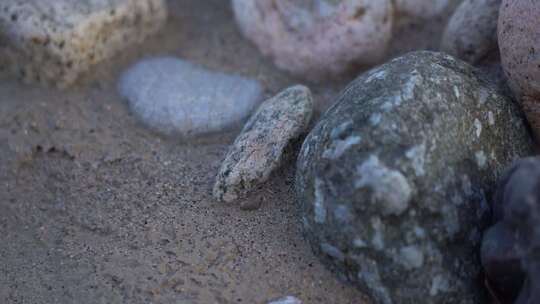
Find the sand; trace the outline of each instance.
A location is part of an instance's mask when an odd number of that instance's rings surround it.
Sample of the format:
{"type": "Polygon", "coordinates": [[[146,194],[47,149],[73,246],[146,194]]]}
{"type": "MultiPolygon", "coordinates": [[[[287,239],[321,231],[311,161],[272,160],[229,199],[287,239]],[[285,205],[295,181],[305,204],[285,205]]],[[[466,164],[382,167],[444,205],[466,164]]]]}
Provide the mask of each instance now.
{"type": "MultiPolygon", "coordinates": [[[[368,303],[356,288],[340,280],[319,262],[302,236],[299,213],[294,196],[294,153],[289,154],[287,163],[267,183],[240,205],[218,203],[211,196],[213,183],[221,162],[238,129],[226,133],[197,140],[184,141],[158,136],[138,123],[116,91],[116,82],[121,72],[142,57],[157,55],[173,55],[195,62],[209,68],[255,78],[262,82],[267,97],[301,81],[279,71],[241,36],[233,21],[227,0],[179,0],[170,2],[171,18],[165,30],[146,42],[96,67],[74,87],[66,91],[21,84],[5,75],[0,78],[0,303],[262,303],[287,295],[293,295],[308,303],[368,303]]],[[[402,28],[393,44],[391,56],[413,49],[435,48],[442,22],[437,20],[424,27],[414,24],[402,28]]],[[[319,114],[324,111],[350,79],[346,78],[333,83],[311,85],[319,114]]]]}

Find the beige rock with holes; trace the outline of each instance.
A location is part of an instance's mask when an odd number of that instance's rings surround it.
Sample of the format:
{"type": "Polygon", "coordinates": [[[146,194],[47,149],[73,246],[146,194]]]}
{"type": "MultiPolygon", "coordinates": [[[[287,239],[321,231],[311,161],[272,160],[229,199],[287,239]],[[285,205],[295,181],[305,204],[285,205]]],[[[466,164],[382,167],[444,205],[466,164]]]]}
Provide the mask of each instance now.
{"type": "Polygon", "coordinates": [[[165,23],[167,16],[166,0],[0,0],[0,66],[17,75],[25,81],[56,85],[60,87],[65,87],[71,84],[92,66],[114,55],[129,46],[140,42],[160,29],[165,23]]]}

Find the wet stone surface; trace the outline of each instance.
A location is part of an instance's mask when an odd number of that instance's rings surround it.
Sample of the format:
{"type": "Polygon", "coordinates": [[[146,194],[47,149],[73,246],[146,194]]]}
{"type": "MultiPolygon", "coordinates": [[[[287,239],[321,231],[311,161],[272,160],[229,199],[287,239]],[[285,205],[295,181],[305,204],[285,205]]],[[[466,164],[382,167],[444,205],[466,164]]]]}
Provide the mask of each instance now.
{"type": "Polygon", "coordinates": [[[368,294],[375,303],[468,303],[479,303],[483,298],[479,278],[480,264],[478,251],[482,232],[488,221],[490,191],[506,166],[516,159],[531,152],[531,140],[516,105],[485,82],[472,67],[447,55],[429,52],[415,52],[396,59],[359,77],[344,90],[334,106],[330,108],[304,142],[297,164],[296,189],[302,212],[304,232],[315,252],[342,277],[353,282],[368,294]]]}

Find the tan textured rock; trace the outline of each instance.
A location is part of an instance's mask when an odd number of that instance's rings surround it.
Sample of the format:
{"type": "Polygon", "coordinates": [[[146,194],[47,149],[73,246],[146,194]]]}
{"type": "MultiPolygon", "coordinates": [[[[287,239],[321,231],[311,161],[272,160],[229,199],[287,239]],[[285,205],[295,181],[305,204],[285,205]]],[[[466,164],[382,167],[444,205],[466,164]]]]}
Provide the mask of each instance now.
{"type": "Polygon", "coordinates": [[[78,76],[100,61],[111,57],[129,45],[140,42],[158,30],[166,22],[167,12],[165,0],[56,0],[52,1],[36,0],[2,0],[0,4],[0,56],[6,69],[16,74],[25,81],[56,85],[62,87],[72,84],[78,76]]]}
{"type": "Polygon", "coordinates": [[[503,0],[500,10],[498,29],[498,38],[502,64],[505,72],[510,82],[512,88],[517,97],[521,102],[522,107],[536,136],[537,140],[540,139],[540,1],[512,0],[503,0]]]}
{"type": "Polygon", "coordinates": [[[273,170],[281,165],[284,152],[288,145],[306,131],[312,116],[313,108],[313,102],[310,90],[306,87],[298,85],[285,90],[274,97],[264,102],[248,121],[226,156],[217,177],[213,192],[214,197],[220,201],[231,202],[246,194],[257,185],[267,180],[273,170]]]}

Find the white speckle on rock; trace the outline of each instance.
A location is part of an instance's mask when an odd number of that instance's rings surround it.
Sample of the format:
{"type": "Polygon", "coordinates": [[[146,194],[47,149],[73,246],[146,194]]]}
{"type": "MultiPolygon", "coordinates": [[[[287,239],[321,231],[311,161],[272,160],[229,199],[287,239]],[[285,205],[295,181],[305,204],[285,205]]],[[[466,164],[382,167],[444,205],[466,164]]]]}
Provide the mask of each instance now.
{"type": "Polygon", "coordinates": [[[345,260],[345,256],[342,251],[335,247],[327,243],[321,243],[320,247],[323,252],[329,256],[330,256],[340,261],[344,261],[345,260]]]}
{"type": "Polygon", "coordinates": [[[355,238],[353,241],[353,246],[356,248],[363,248],[367,247],[367,243],[362,239],[360,238],[355,238]]]}
{"type": "Polygon", "coordinates": [[[326,215],[327,213],[326,208],[324,204],[324,195],[322,189],[323,184],[321,180],[319,179],[315,179],[315,191],[314,212],[315,216],[314,217],[315,222],[320,224],[325,223],[326,219],[326,215]]]}
{"type": "Polygon", "coordinates": [[[416,226],[415,228],[414,226],[414,232],[416,236],[417,237],[421,239],[425,238],[426,236],[425,229],[421,228],[423,227],[416,226]]]}
{"type": "Polygon", "coordinates": [[[379,124],[382,118],[382,115],[379,113],[375,113],[370,116],[369,120],[372,126],[375,126],[379,124]]]}
{"type": "Polygon", "coordinates": [[[472,195],[473,193],[472,184],[470,179],[469,176],[465,175],[463,175],[462,178],[462,188],[464,193],[468,196],[472,195]]]}
{"type": "Polygon", "coordinates": [[[417,86],[422,84],[423,80],[422,76],[420,74],[417,70],[415,70],[410,73],[412,74],[409,78],[409,79],[405,84],[402,89],[401,96],[403,100],[408,100],[414,98],[414,90],[417,86]]]}
{"type": "Polygon", "coordinates": [[[435,296],[439,294],[439,292],[446,292],[449,290],[450,286],[449,282],[448,282],[447,278],[442,275],[436,275],[432,280],[432,284],[430,290],[430,294],[431,296],[435,296]]]}
{"type": "Polygon", "coordinates": [[[417,176],[424,176],[425,174],[424,166],[425,162],[426,146],[424,142],[423,144],[414,147],[410,149],[406,152],[406,157],[410,159],[412,162],[412,166],[417,176]]]}
{"type": "Polygon", "coordinates": [[[482,126],[481,122],[477,119],[475,119],[474,122],[475,131],[476,137],[480,138],[482,131],[482,126]]]}
{"type": "Polygon", "coordinates": [[[343,223],[347,223],[353,220],[354,216],[353,215],[349,209],[349,207],[345,205],[339,205],[335,208],[334,212],[334,216],[339,222],[343,223]]]}
{"type": "Polygon", "coordinates": [[[323,158],[332,159],[336,159],[340,157],[352,146],[359,144],[361,141],[361,137],[359,136],[350,136],[345,139],[337,139],[333,141],[331,147],[324,151],[322,156],[323,158]]]}
{"type": "Polygon", "coordinates": [[[357,168],[357,174],[361,177],[355,183],[355,188],[362,188],[367,187],[371,188],[373,192],[371,201],[375,204],[380,204],[381,211],[383,215],[399,215],[407,209],[412,196],[412,190],[405,176],[399,171],[390,169],[380,162],[377,156],[373,155],[357,168]]]}
{"type": "Polygon", "coordinates": [[[376,217],[371,219],[371,225],[373,230],[371,243],[372,243],[373,248],[380,251],[384,249],[385,247],[384,237],[383,230],[384,228],[380,219],[376,217]]]}
{"type": "Polygon", "coordinates": [[[365,283],[370,290],[374,292],[374,294],[378,301],[382,304],[394,304],[387,289],[381,280],[379,270],[376,262],[368,258],[361,256],[358,261],[360,270],[357,275],[359,280],[365,283]]]}
{"type": "Polygon", "coordinates": [[[487,158],[484,152],[485,151],[477,151],[475,154],[476,161],[478,166],[483,169],[484,168],[485,168],[487,162],[487,158]]]}
{"type": "Polygon", "coordinates": [[[407,246],[400,249],[400,261],[404,267],[408,269],[412,269],[421,267],[424,263],[424,255],[420,248],[416,247],[418,246],[410,245],[412,246],[407,246]]]}
{"type": "Polygon", "coordinates": [[[488,113],[488,117],[489,125],[493,126],[495,124],[495,120],[494,115],[492,111],[489,111],[488,113]]]}
{"type": "Polygon", "coordinates": [[[457,99],[460,99],[461,95],[461,92],[460,92],[458,87],[456,86],[453,87],[454,93],[457,99]]]}
{"type": "Polygon", "coordinates": [[[302,304],[302,301],[299,299],[293,296],[287,296],[279,299],[273,300],[270,302],[267,303],[269,304],[302,304]]]}
{"type": "Polygon", "coordinates": [[[381,69],[376,69],[378,70],[375,70],[370,74],[366,80],[366,83],[369,83],[375,80],[381,80],[385,79],[387,73],[386,71],[381,69]]]}

